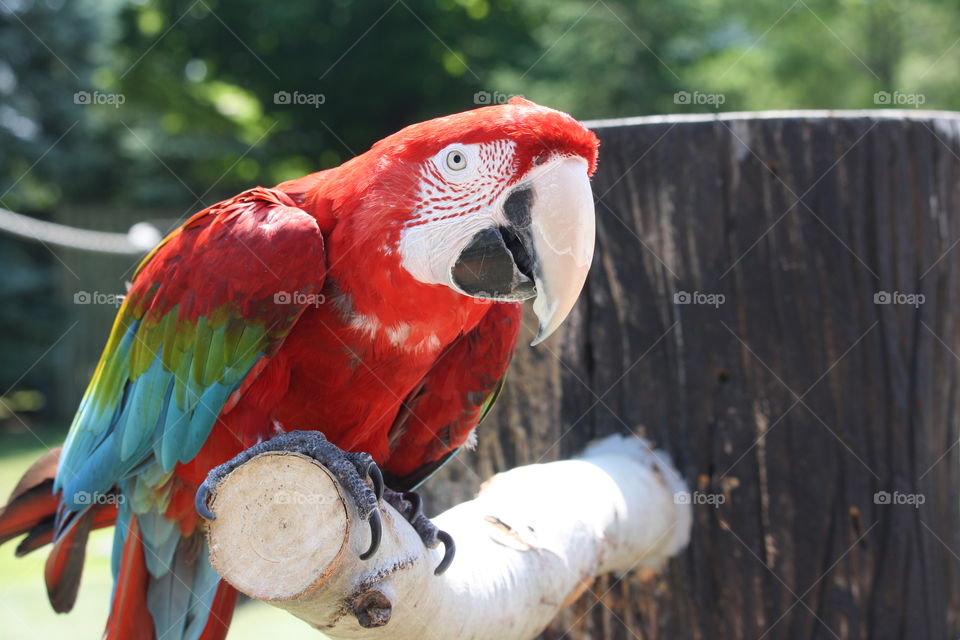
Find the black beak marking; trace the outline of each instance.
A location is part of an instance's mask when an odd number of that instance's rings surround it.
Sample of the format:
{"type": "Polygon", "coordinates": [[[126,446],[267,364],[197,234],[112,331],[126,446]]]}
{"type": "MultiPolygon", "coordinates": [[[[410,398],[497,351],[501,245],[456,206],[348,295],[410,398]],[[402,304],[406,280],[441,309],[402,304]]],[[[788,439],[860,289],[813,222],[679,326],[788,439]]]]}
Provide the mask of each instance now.
{"type": "Polygon", "coordinates": [[[533,192],[531,186],[524,186],[513,191],[506,200],[503,207],[505,216],[513,228],[519,231],[529,227],[531,223],[531,212],[533,201],[533,192]]]}

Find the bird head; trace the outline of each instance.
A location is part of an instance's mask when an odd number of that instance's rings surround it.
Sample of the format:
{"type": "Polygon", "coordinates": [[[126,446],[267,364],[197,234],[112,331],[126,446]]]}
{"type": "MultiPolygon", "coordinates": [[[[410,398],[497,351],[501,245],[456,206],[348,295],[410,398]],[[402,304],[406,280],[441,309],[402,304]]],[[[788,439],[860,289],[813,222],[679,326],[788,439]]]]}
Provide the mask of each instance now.
{"type": "Polygon", "coordinates": [[[594,204],[589,182],[597,163],[598,139],[570,115],[515,97],[507,103],[480,108],[411,125],[375,144],[369,151],[342,166],[338,182],[350,183],[350,196],[341,198],[341,202],[362,201],[348,222],[351,247],[366,245],[364,251],[392,257],[404,272],[423,286],[446,288],[460,296],[496,302],[517,302],[532,298],[540,326],[533,345],[545,340],[566,318],[581,291],[592,260],[595,235],[594,204]]]}

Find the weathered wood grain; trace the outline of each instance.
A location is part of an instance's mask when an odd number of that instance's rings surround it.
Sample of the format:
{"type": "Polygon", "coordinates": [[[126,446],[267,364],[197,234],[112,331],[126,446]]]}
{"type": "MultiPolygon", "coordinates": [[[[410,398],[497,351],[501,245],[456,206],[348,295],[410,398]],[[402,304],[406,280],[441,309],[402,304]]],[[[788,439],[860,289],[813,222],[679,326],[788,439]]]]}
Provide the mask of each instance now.
{"type": "Polygon", "coordinates": [[[521,344],[499,407],[479,432],[479,448],[449,465],[431,484],[433,513],[470,496],[484,477],[508,467],[570,456],[593,438],[618,431],[642,434],[669,452],[691,486],[725,503],[696,505],[692,545],[660,576],[601,579],[543,635],[547,638],[737,639],[742,638],[949,638],[960,633],[960,477],[957,300],[960,282],[960,115],[944,113],[840,112],[650,118],[594,124],[602,141],[600,167],[594,182],[598,220],[597,254],[582,300],[559,334],[535,350],[521,344]],[[924,295],[921,305],[874,304],[880,291],[924,295]],[[878,491],[923,496],[920,507],[875,503],[878,491]],[[720,306],[673,303],[678,292],[723,295],[720,306]]]}

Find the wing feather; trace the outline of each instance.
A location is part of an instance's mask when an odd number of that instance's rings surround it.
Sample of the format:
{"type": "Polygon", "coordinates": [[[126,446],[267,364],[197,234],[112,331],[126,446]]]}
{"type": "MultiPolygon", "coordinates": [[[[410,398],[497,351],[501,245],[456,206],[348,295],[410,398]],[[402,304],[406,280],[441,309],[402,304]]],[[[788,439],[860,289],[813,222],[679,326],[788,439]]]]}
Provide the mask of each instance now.
{"type": "Polygon", "coordinates": [[[255,188],[197,214],[169,237],[141,264],[119,313],[102,357],[73,422],[62,454],[56,480],[67,509],[80,510],[89,505],[82,496],[107,490],[158,462],[158,479],[166,478],[177,463],[189,461],[200,450],[229,397],[246,379],[262,369],[256,364],[273,356],[304,307],[278,303],[277,293],[314,293],[321,289],[325,275],[324,241],[316,221],[281,192],[255,188]]]}
{"type": "Polygon", "coordinates": [[[503,304],[493,305],[477,326],[445,351],[404,405],[390,434],[392,449],[384,470],[388,485],[395,490],[407,490],[415,488],[452,459],[469,438],[478,424],[486,417],[503,387],[503,382],[516,345],[520,326],[521,304],[503,304]]]}

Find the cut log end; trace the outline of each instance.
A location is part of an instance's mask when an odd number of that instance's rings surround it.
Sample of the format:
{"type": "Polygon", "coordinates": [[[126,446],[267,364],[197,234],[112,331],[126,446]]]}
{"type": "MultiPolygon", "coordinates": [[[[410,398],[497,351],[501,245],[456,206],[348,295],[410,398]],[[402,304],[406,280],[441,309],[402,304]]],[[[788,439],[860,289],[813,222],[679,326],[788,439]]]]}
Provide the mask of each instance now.
{"type": "Polygon", "coordinates": [[[266,601],[281,601],[300,598],[319,587],[335,572],[348,548],[351,525],[346,505],[337,482],[322,465],[303,455],[265,452],[230,473],[230,481],[221,483],[213,494],[210,504],[218,519],[210,523],[211,562],[221,576],[230,576],[234,587],[251,597],[266,601]]]}

